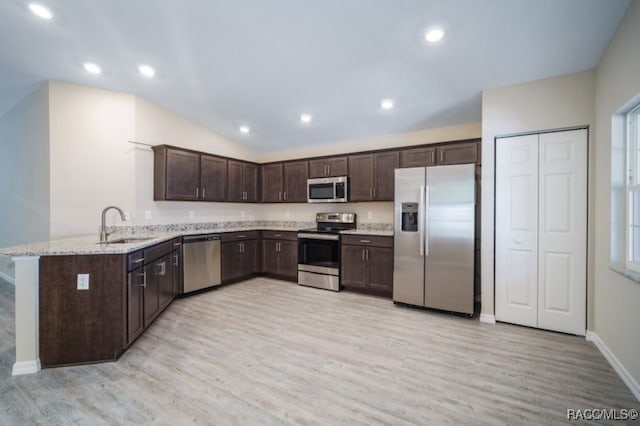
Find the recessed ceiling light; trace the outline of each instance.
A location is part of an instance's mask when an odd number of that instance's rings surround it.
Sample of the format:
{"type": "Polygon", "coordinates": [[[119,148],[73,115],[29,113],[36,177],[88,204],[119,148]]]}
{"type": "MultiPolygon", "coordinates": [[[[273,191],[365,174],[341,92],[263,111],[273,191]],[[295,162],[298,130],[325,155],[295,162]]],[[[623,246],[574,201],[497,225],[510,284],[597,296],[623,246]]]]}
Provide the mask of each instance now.
{"type": "Polygon", "coordinates": [[[246,134],[250,133],[250,127],[246,126],[247,125],[243,125],[239,127],[239,131],[244,134],[246,134]]]}
{"type": "Polygon", "coordinates": [[[90,62],[85,62],[87,63],[82,64],[86,71],[92,74],[100,74],[101,72],[101,68],[97,64],[90,62]]]}
{"type": "Polygon", "coordinates": [[[308,123],[312,121],[312,115],[307,113],[304,113],[300,115],[300,121],[304,123],[308,123]]]}
{"type": "Polygon", "coordinates": [[[46,7],[40,4],[36,3],[30,3],[28,6],[31,12],[37,16],[43,19],[49,20],[53,18],[53,15],[51,11],[46,7]]]}
{"type": "Polygon", "coordinates": [[[444,36],[444,34],[445,34],[443,30],[438,28],[436,28],[430,30],[426,32],[425,37],[426,41],[432,43],[440,41],[444,36]]]}
{"type": "Polygon", "coordinates": [[[154,68],[148,65],[140,65],[138,68],[139,72],[144,76],[150,78],[155,76],[155,72],[154,68]]]}
{"type": "Polygon", "coordinates": [[[390,99],[385,99],[380,102],[380,107],[385,110],[389,110],[393,108],[394,106],[394,101],[390,99]]]}

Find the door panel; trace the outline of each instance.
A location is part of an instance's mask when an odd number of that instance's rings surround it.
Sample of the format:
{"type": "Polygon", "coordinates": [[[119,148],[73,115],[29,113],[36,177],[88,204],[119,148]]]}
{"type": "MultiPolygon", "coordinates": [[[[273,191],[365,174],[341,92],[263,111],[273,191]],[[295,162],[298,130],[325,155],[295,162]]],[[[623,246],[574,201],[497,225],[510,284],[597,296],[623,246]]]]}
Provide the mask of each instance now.
{"type": "Polygon", "coordinates": [[[471,164],[432,167],[426,169],[426,203],[425,217],[426,221],[425,254],[425,306],[450,311],[473,314],[474,310],[475,198],[475,166],[471,164]]]}
{"type": "Polygon", "coordinates": [[[224,201],[226,196],[227,180],[227,159],[205,155],[201,155],[201,185],[202,189],[201,198],[208,201],[224,201]]]}
{"type": "Polygon", "coordinates": [[[199,186],[200,178],[200,155],[195,153],[170,149],[167,152],[167,160],[166,180],[167,184],[166,191],[166,198],[169,200],[197,200],[196,191],[199,186]]]}
{"type": "Polygon", "coordinates": [[[586,234],[587,226],[587,130],[578,130],[540,134],[540,201],[539,210],[540,224],[539,247],[539,268],[540,284],[538,288],[538,327],[558,331],[581,335],[586,333],[586,264],[587,242],[586,234]]]}
{"type": "Polygon", "coordinates": [[[402,203],[419,203],[421,199],[421,187],[424,188],[426,179],[426,168],[404,168],[395,170],[395,189],[394,222],[393,301],[420,306],[424,306],[424,257],[420,252],[420,235],[424,230],[424,220],[418,220],[416,231],[412,230],[402,231],[402,203]]]}
{"type": "Polygon", "coordinates": [[[496,141],[496,157],[495,236],[496,240],[495,253],[495,314],[497,320],[535,327],[537,323],[538,255],[538,135],[527,135],[517,137],[501,138],[496,141]]]}

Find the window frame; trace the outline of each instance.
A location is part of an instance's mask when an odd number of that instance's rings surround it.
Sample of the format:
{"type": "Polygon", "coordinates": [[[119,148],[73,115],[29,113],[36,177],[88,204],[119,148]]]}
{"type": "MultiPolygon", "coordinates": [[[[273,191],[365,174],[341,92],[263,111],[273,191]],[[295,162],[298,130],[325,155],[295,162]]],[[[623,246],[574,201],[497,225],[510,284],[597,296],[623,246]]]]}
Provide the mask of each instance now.
{"type": "Polygon", "coordinates": [[[625,232],[626,239],[625,252],[625,267],[636,272],[640,272],[640,210],[640,201],[634,204],[634,194],[640,199],[640,103],[632,107],[625,115],[625,140],[627,160],[627,169],[625,195],[626,201],[626,209],[625,232]],[[634,239],[634,230],[636,230],[636,239],[634,239]]]}

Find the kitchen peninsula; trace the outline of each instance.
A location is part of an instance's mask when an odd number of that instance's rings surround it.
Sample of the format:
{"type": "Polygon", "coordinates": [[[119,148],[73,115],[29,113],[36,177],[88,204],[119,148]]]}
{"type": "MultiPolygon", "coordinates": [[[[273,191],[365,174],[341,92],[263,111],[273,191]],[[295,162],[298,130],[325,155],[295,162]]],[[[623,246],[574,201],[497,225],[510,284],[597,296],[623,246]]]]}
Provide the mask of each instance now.
{"type": "MultiPolygon", "coordinates": [[[[239,221],[230,222],[138,227],[117,227],[109,230],[118,230],[111,237],[112,242],[125,237],[131,239],[123,243],[99,244],[97,235],[65,239],[1,249],[0,255],[12,256],[16,266],[16,360],[12,375],[35,373],[42,367],[47,367],[116,360],[160,314],[170,303],[178,292],[175,280],[164,286],[161,279],[156,283],[149,277],[145,277],[142,292],[155,285],[153,297],[159,300],[143,317],[137,327],[134,319],[145,312],[138,312],[132,304],[136,296],[132,291],[132,278],[128,276],[133,254],[139,253],[150,262],[163,259],[183,236],[207,233],[219,233],[275,231],[288,232],[310,227],[312,222],[239,221]]],[[[370,224],[368,228],[350,231],[357,234],[392,235],[390,224],[370,224]]],[[[250,271],[250,275],[260,274],[264,269],[262,264],[257,270],[250,271]]]]}

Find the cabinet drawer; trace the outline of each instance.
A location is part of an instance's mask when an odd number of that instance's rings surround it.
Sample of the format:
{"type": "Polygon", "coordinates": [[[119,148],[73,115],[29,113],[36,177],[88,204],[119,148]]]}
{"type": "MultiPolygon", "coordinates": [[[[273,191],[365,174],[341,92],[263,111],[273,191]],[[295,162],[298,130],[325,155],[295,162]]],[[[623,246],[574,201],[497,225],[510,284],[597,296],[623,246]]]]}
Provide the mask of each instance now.
{"type": "Polygon", "coordinates": [[[258,231],[247,231],[245,232],[230,232],[221,234],[221,242],[229,242],[249,240],[256,239],[258,238],[258,231]]]}
{"type": "Polygon", "coordinates": [[[173,243],[174,239],[166,242],[158,244],[148,248],[144,249],[144,263],[147,264],[165,255],[170,253],[173,249],[173,243]]]}
{"type": "Polygon", "coordinates": [[[143,266],[144,262],[144,255],[143,250],[138,250],[138,251],[131,253],[127,255],[127,271],[130,271],[142,266],[143,266]]]}
{"type": "Polygon", "coordinates": [[[289,231],[262,231],[262,237],[265,239],[289,240],[293,241],[297,240],[297,232],[289,231]]]}
{"type": "Polygon", "coordinates": [[[393,238],[385,236],[356,235],[342,235],[342,244],[347,245],[373,246],[378,247],[393,247],[393,238]]]}
{"type": "Polygon", "coordinates": [[[179,237],[172,240],[171,239],[172,250],[179,250],[182,244],[182,239],[183,238],[179,237]]]}

